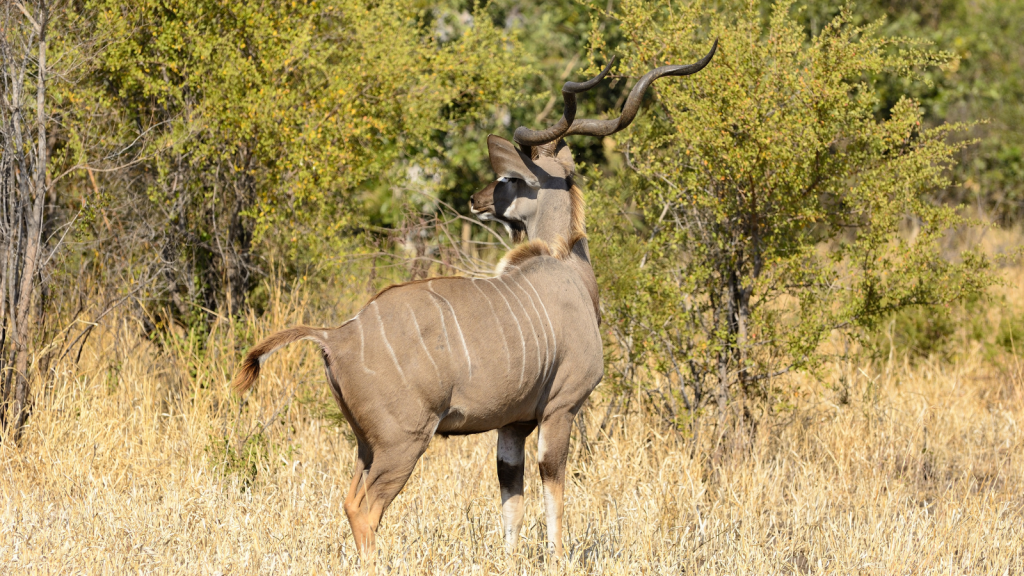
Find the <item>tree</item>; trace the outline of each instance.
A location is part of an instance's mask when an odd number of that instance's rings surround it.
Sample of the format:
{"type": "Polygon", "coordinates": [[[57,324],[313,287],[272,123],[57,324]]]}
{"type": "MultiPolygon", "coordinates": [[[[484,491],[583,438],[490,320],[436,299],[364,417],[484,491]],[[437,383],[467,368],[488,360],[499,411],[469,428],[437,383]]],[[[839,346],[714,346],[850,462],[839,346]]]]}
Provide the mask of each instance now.
{"type": "MultiPolygon", "coordinates": [[[[55,309],[49,289],[60,299],[81,288],[80,273],[116,285],[114,302],[133,301],[142,317],[202,327],[217,312],[241,312],[269,254],[276,254],[288,274],[309,261],[337,257],[331,250],[357,239],[365,221],[361,196],[367,189],[407,182],[410,168],[438,153],[435,134],[493,114],[495,103],[511,102],[524,75],[516,42],[485,18],[459,35],[441,41],[430,27],[419,3],[411,0],[228,3],[212,0],[50,2],[4,3],[2,39],[2,219],[3,308],[0,316],[3,422],[19,432],[28,412],[33,367],[43,367],[52,348],[42,327],[52,324],[53,312],[82,313],[55,309]],[[64,252],[57,250],[66,238],[78,249],[64,252]],[[52,283],[53,274],[67,276],[72,282],[52,283]]],[[[88,335],[68,330],[56,351],[61,357],[88,335]]]]}
{"type": "MultiPolygon", "coordinates": [[[[926,72],[934,82],[908,84],[903,77],[895,76],[882,88],[884,101],[894,102],[902,94],[910,93],[925,110],[925,124],[934,126],[943,122],[975,121],[965,136],[976,141],[959,152],[953,171],[956,179],[965,184],[938,191],[937,199],[950,203],[969,203],[986,217],[1002,224],[1016,223],[1024,212],[1024,141],[1018,128],[1024,116],[1024,79],[1016,72],[1024,63],[1024,3],[1020,0],[945,0],[938,2],[919,0],[862,0],[856,3],[855,17],[869,19],[886,18],[884,34],[927,39],[958,56],[956,65],[926,72]]],[[[802,0],[793,7],[795,17],[804,22],[809,31],[815,32],[846,4],[840,0],[802,0]]]]}
{"type": "Polygon", "coordinates": [[[211,311],[237,312],[244,308],[270,253],[277,253],[291,271],[312,260],[327,258],[367,222],[360,208],[367,192],[407,182],[409,172],[438,153],[432,137],[491,112],[495,103],[512,100],[525,70],[518,64],[518,45],[485,17],[460,35],[442,41],[425,23],[424,9],[411,0],[376,2],[345,0],[226,2],[212,0],[97,0],[87,8],[94,17],[97,35],[108,39],[95,80],[107,88],[101,106],[150,132],[144,160],[131,168],[127,195],[149,199],[145,222],[158,231],[159,261],[172,262],[161,290],[152,295],[157,308],[171,309],[176,322],[201,324],[211,311]]]}
{"type": "Polygon", "coordinates": [[[17,1],[6,3],[1,10],[0,51],[0,84],[3,88],[3,101],[0,107],[0,242],[0,388],[0,433],[17,443],[30,410],[30,359],[32,355],[36,306],[47,265],[55,249],[44,235],[54,230],[54,223],[47,221],[46,201],[53,188],[54,179],[48,171],[52,149],[52,130],[53,117],[48,89],[52,70],[47,61],[51,21],[61,13],[45,0],[26,5],[17,1]]]}
{"type": "Polygon", "coordinates": [[[949,185],[948,170],[962,145],[949,143],[947,136],[964,125],[923,128],[921,108],[907,97],[880,113],[876,78],[885,73],[915,80],[929,67],[947,65],[950,56],[929,50],[923,42],[880,35],[881,22],[859,26],[846,8],[807,43],[803,28],[790,14],[791,2],[775,2],[769,18],[762,19],[757,1],[728,12],[715,11],[716,4],[699,1],[658,6],[630,0],[619,7],[622,31],[634,41],[625,47],[620,72],[634,78],[656,65],[694,61],[717,36],[721,45],[711,65],[693,78],[656,85],[659,107],[642,116],[618,144],[632,170],[594,183],[590,198],[594,207],[589,228],[602,289],[606,322],[617,336],[610,350],[621,359],[619,375],[648,365],[672,383],[663,403],[677,417],[680,405],[688,416],[712,401],[723,416],[730,399],[746,397],[774,398],[773,377],[792,369],[813,369],[828,357],[822,346],[834,331],[855,336],[893,312],[917,305],[942,305],[978,293],[992,280],[985,257],[968,250],[951,262],[940,255],[939,241],[948,230],[967,223],[953,208],[929,203],[930,194],[949,185]]]}

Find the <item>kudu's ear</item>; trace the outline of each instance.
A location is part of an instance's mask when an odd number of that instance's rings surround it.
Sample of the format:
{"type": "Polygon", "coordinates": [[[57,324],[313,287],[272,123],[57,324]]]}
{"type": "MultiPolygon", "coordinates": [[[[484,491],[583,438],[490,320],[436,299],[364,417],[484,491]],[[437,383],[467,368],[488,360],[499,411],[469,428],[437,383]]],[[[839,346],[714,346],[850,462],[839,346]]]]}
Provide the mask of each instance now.
{"type": "Polygon", "coordinates": [[[509,141],[494,135],[489,135],[487,141],[490,161],[492,168],[499,178],[515,178],[523,180],[526,184],[533,188],[540,188],[540,182],[533,170],[537,168],[533,161],[521,152],[509,141]]]}
{"type": "Polygon", "coordinates": [[[560,140],[555,155],[555,159],[559,164],[565,168],[566,172],[565,176],[568,177],[575,173],[575,162],[571,150],[564,140],[560,140]]]}

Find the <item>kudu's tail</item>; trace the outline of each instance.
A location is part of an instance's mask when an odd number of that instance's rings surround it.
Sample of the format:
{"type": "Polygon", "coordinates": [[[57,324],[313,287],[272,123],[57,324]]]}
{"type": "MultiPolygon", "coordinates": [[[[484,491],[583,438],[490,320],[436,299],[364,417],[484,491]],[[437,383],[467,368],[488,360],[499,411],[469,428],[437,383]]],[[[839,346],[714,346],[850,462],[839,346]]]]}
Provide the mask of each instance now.
{"type": "Polygon", "coordinates": [[[322,329],[307,327],[296,327],[273,334],[252,348],[245,357],[231,385],[235,393],[242,393],[249,389],[258,378],[262,364],[270,354],[292,342],[303,339],[311,340],[317,343],[326,351],[326,332],[322,329]]]}

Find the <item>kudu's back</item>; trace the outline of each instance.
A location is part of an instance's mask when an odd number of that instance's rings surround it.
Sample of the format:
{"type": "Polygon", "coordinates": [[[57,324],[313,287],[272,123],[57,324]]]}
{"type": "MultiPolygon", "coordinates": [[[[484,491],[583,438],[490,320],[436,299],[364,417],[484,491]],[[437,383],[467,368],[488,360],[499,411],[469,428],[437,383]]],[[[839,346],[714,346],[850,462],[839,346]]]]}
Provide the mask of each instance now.
{"type": "Polygon", "coordinates": [[[502,275],[487,279],[441,278],[395,287],[384,291],[340,328],[328,331],[324,346],[333,390],[369,437],[385,436],[394,428],[419,435],[476,433],[499,428],[513,422],[535,420],[543,413],[552,385],[565,385],[558,380],[560,370],[583,371],[601,377],[601,342],[594,309],[586,288],[571,267],[556,259],[542,256],[506,270],[502,275]]]}

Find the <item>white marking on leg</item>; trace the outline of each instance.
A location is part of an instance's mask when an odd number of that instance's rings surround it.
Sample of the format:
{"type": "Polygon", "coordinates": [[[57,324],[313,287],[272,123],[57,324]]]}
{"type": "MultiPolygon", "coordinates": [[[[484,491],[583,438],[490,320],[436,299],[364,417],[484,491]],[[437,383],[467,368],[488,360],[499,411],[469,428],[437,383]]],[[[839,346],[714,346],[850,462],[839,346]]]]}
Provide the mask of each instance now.
{"type": "MultiPolygon", "coordinates": [[[[511,552],[517,540],[522,518],[523,497],[521,493],[514,493],[505,486],[501,486],[502,510],[502,519],[506,546],[511,552]]],[[[522,468],[525,458],[524,443],[519,434],[499,429],[498,434],[497,455],[498,461],[507,465],[522,468]]]]}
{"type": "Polygon", "coordinates": [[[476,283],[476,279],[472,279],[471,284],[473,286],[477,289],[488,303],[492,315],[502,334],[502,344],[507,363],[506,375],[510,376],[511,370],[511,361],[510,354],[503,324],[497,316],[492,301],[480,287],[476,283]]]}
{"type": "Polygon", "coordinates": [[[356,321],[356,325],[358,326],[360,342],[360,356],[361,366],[364,372],[372,375],[376,375],[375,371],[369,369],[366,364],[365,357],[365,341],[361,321],[357,314],[356,321]]]}
{"type": "MultiPolygon", "coordinates": [[[[544,360],[541,372],[545,381],[547,381],[551,365],[548,359],[550,351],[550,345],[548,338],[547,330],[544,326],[540,316],[540,312],[536,305],[533,301],[533,297],[526,291],[515,277],[510,274],[509,279],[515,282],[516,286],[525,294],[530,301],[538,320],[542,325],[542,330],[545,342],[544,360]]],[[[521,277],[524,277],[524,274],[517,274],[521,277]]],[[[531,326],[533,321],[531,316],[531,326]]]]}
{"type": "Polygon", "coordinates": [[[518,319],[512,309],[508,300],[497,287],[497,286],[488,281],[488,284],[495,288],[496,291],[505,303],[511,316],[516,323],[516,325],[521,337],[521,342],[523,348],[521,366],[521,373],[519,381],[521,387],[522,387],[525,379],[526,345],[525,337],[518,319]]]}
{"type": "Polygon", "coordinates": [[[543,486],[543,496],[545,507],[547,531],[550,545],[554,552],[558,550],[561,539],[561,511],[559,510],[561,503],[557,497],[551,491],[546,481],[543,486]]]}
{"type": "Polygon", "coordinates": [[[523,443],[519,438],[518,434],[509,433],[499,430],[498,435],[497,456],[498,460],[511,465],[519,465],[524,463],[525,459],[525,452],[523,443]]]}
{"type": "MultiPolygon", "coordinates": [[[[536,333],[536,330],[531,319],[530,325],[531,331],[535,340],[535,344],[537,353],[537,371],[539,377],[542,370],[542,362],[540,353],[539,340],[536,333]]],[[[508,288],[510,293],[516,298],[523,312],[523,315],[529,318],[529,315],[526,310],[524,305],[518,295],[504,282],[503,277],[499,277],[497,279],[508,288]]]]}
{"type": "MultiPolygon", "coordinates": [[[[542,473],[543,491],[543,497],[545,506],[547,530],[552,553],[561,554],[561,543],[562,497],[564,490],[557,495],[552,492],[551,487],[555,485],[555,477],[545,477],[542,473]]],[[[543,472],[547,467],[543,465],[549,459],[549,449],[543,427],[538,433],[538,449],[537,458],[543,472]]]]}
{"type": "Polygon", "coordinates": [[[509,493],[502,489],[502,518],[504,533],[504,538],[507,550],[513,551],[517,538],[518,532],[516,525],[516,521],[521,504],[522,496],[514,497],[509,493]]]}
{"type": "Polygon", "coordinates": [[[382,317],[379,311],[376,300],[371,303],[374,307],[377,316],[380,323],[381,333],[384,343],[400,375],[403,384],[407,384],[406,378],[395,353],[387,338],[382,317]]]}
{"type": "Polygon", "coordinates": [[[406,301],[406,306],[409,311],[414,324],[417,335],[422,346],[435,371],[435,374],[440,382],[440,374],[439,369],[436,363],[433,359],[425,342],[415,314],[410,305],[406,301]]]}
{"type": "Polygon", "coordinates": [[[472,367],[470,355],[467,344],[457,318],[454,308],[449,301],[439,294],[433,291],[432,286],[432,282],[428,282],[428,291],[445,302],[451,313],[457,329],[462,344],[464,349],[469,377],[470,381],[472,378],[472,367]]]}

